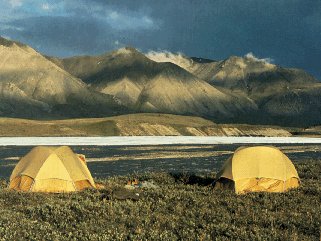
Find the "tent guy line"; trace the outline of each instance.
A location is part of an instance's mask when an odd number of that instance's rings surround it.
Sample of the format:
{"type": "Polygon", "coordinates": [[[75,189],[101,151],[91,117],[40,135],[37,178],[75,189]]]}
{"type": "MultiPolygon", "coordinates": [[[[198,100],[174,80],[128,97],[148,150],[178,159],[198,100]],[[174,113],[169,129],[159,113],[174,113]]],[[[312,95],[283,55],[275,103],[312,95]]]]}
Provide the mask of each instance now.
{"type": "Polygon", "coordinates": [[[0,146],[33,146],[40,145],[53,146],[58,145],[81,146],[121,146],[154,145],[188,144],[265,144],[321,144],[321,138],[295,137],[230,137],[196,136],[124,136],[118,137],[112,136],[114,137],[0,137],[0,146]]]}

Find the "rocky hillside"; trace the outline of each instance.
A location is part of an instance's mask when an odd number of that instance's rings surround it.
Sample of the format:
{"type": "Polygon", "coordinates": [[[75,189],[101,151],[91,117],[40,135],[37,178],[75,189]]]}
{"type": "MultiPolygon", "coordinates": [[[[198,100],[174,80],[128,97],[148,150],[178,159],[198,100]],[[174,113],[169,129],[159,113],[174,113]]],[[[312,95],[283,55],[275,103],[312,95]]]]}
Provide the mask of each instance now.
{"type": "Polygon", "coordinates": [[[141,53],[132,48],[123,48],[108,54],[94,57],[87,56],[64,59],[51,59],[56,63],[70,73],[82,79],[97,91],[114,96],[130,109],[136,112],[154,112],[178,114],[191,115],[195,115],[222,121],[229,119],[237,121],[240,116],[256,111],[256,106],[250,99],[240,95],[234,95],[228,90],[220,90],[182,68],[172,63],[158,63],[151,60],[141,53]]]}
{"type": "Polygon", "coordinates": [[[0,116],[27,117],[31,118],[64,117],[89,116],[98,116],[112,114],[120,110],[120,106],[112,95],[105,95],[88,89],[88,86],[81,80],[73,76],[56,65],[28,46],[1,38],[0,39],[0,116]]]}
{"type": "Polygon", "coordinates": [[[319,81],[304,71],[299,69],[284,68],[271,63],[266,59],[259,59],[250,53],[244,56],[244,57],[232,56],[227,59],[220,61],[198,58],[192,58],[179,54],[156,52],[149,52],[146,56],[152,60],[160,63],[165,62],[170,62],[175,64],[188,71],[194,75],[216,86],[220,86],[237,91],[243,92],[253,98],[259,98],[263,95],[269,95],[273,93],[295,88],[306,87],[320,82],[319,81]]]}
{"type": "Polygon", "coordinates": [[[304,71],[299,69],[284,68],[271,63],[265,59],[259,59],[251,54],[241,57],[234,56],[222,61],[216,61],[206,60],[199,58],[190,58],[179,54],[150,52],[146,56],[155,61],[161,62],[170,62],[180,66],[194,75],[204,80],[217,88],[229,89],[233,93],[246,96],[252,100],[258,106],[258,112],[245,121],[250,123],[273,124],[284,125],[307,126],[321,123],[321,83],[316,79],[304,71]]]}
{"type": "Polygon", "coordinates": [[[225,60],[220,61],[198,58],[192,58],[179,54],[150,52],[145,55],[133,48],[128,47],[98,56],[79,56],[62,59],[51,57],[45,57],[30,47],[21,43],[0,38],[0,116],[12,117],[43,118],[100,117],[120,114],[139,113],[163,113],[181,115],[189,115],[203,117],[218,123],[237,123],[260,124],[307,127],[321,124],[321,83],[303,70],[284,68],[271,63],[266,59],[259,59],[251,54],[241,57],[233,56],[225,60]]]}

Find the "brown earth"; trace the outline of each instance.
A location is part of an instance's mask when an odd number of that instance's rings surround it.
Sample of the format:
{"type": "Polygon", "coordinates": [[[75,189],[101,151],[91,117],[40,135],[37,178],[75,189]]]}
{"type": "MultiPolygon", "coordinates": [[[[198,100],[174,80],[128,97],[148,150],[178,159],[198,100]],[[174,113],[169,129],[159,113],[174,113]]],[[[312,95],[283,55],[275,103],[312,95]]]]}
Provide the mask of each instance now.
{"type": "Polygon", "coordinates": [[[217,124],[205,119],[198,117],[171,115],[169,114],[134,114],[103,118],[74,119],[62,120],[46,120],[42,121],[34,120],[7,118],[0,118],[0,136],[135,136],[178,136],[182,135],[189,136],[292,136],[289,131],[277,126],[263,126],[240,124],[217,124]]]}

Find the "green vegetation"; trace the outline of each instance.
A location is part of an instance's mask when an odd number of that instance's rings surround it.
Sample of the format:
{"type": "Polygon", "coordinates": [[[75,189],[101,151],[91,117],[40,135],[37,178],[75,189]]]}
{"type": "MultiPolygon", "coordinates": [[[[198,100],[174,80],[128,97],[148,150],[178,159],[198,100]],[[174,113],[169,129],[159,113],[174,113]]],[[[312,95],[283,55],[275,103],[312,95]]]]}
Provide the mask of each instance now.
{"type": "MultiPolygon", "coordinates": [[[[295,162],[303,185],[298,189],[283,193],[255,193],[237,196],[231,191],[224,191],[214,190],[208,185],[212,180],[213,175],[205,176],[190,175],[186,173],[177,174],[159,173],[151,173],[109,178],[101,181],[106,185],[106,189],[99,190],[88,190],[79,193],[65,194],[44,194],[15,192],[4,189],[0,190],[0,240],[151,240],[267,240],[320,240],[320,201],[321,193],[320,186],[321,160],[295,162]],[[137,177],[141,180],[153,181],[159,188],[140,190],[141,196],[139,201],[125,200],[118,200],[114,198],[112,192],[125,184],[128,179],[137,177]]],[[[7,186],[7,181],[3,180],[0,184],[3,188],[7,186]]]]}

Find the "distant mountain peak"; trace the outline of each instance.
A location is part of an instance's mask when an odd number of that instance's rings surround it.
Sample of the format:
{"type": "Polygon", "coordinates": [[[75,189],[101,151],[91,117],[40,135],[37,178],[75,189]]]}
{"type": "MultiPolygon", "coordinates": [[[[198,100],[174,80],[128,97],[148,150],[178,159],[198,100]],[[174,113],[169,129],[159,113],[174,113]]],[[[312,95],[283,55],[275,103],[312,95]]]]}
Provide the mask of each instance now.
{"type": "Polygon", "coordinates": [[[81,56],[74,58],[55,60],[66,71],[88,83],[92,89],[114,97],[123,105],[133,112],[156,112],[195,115],[213,119],[217,121],[226,121],[290,125],[304,125],[301,123],[319,123],[321,119],[320,108],[321,84],[314,78],[303,70],[286,68],[275,65],[270,58],[259,58],[251,53],[241,56],[232,56],[220,61],[198,58],[192,58],[180,53],[173,53],[166,51],[150,51],[144,54],[132,47],[126,47],[98,56],[81,56]]]}
{"type": "Polygon", "coordinates": [[[22,50],[28,53],[41,55],[38,52],[29,46],[20,42],[11,40],[8,39],[0,36],[0,47],[5,48],[12,49],[10,50],[18,51],[22,50]]]}
{"type": "Polygon", "coordinates": [[[181,53],[174,53],[167,51],[150,51],[144,55],[146,56],[146,57],[156,62],[161,63],[167,62],[172,63],[184,69],[188,69],[193,63],[193,60],[181,53]]]}
{"type": "Polygon", "coordinates": [[[223,61],[221,67],[227,67],[225,66],[236,67],[242,69],[246,69],[251,72],[251,69],[260,69],[260,72],[271,70],[276,68],[276,65],[275,65],[269,62],[271,62],[268,58],[264,59],[260,59],[256,57],[251,53],[248,53],[243,57],[236,56],[232,56],[223,61]]]}
{"type": "Polygon", "coordinates": [[[114,51],[113,52],[113,53],[118,54],[130,54],[139,52],[134,48],[129,46],[126,47],[122,48],[121,48],[114,51]]]}
{"type": "Polygon", "coordinates": [[[135,47],[131,46],[127,46],[123,48],[120,49],[125,49],[131,52],[139,52],[135,47]]]}
{"type": "Polygon", "coordinates": [[[0,114],[2,116],[26,117],[30,118],[45,117],[86,116],[84,115],[100,116],[104,113],[113,113],[109,110],[111,106],[116,108],[120,105],[116,103],[112,96],[107,96],[92,90],[81,80],[62,69],[39,53],[30,47],[15,41],[8,40],[4,38],[0,38],[0,114]]]}

